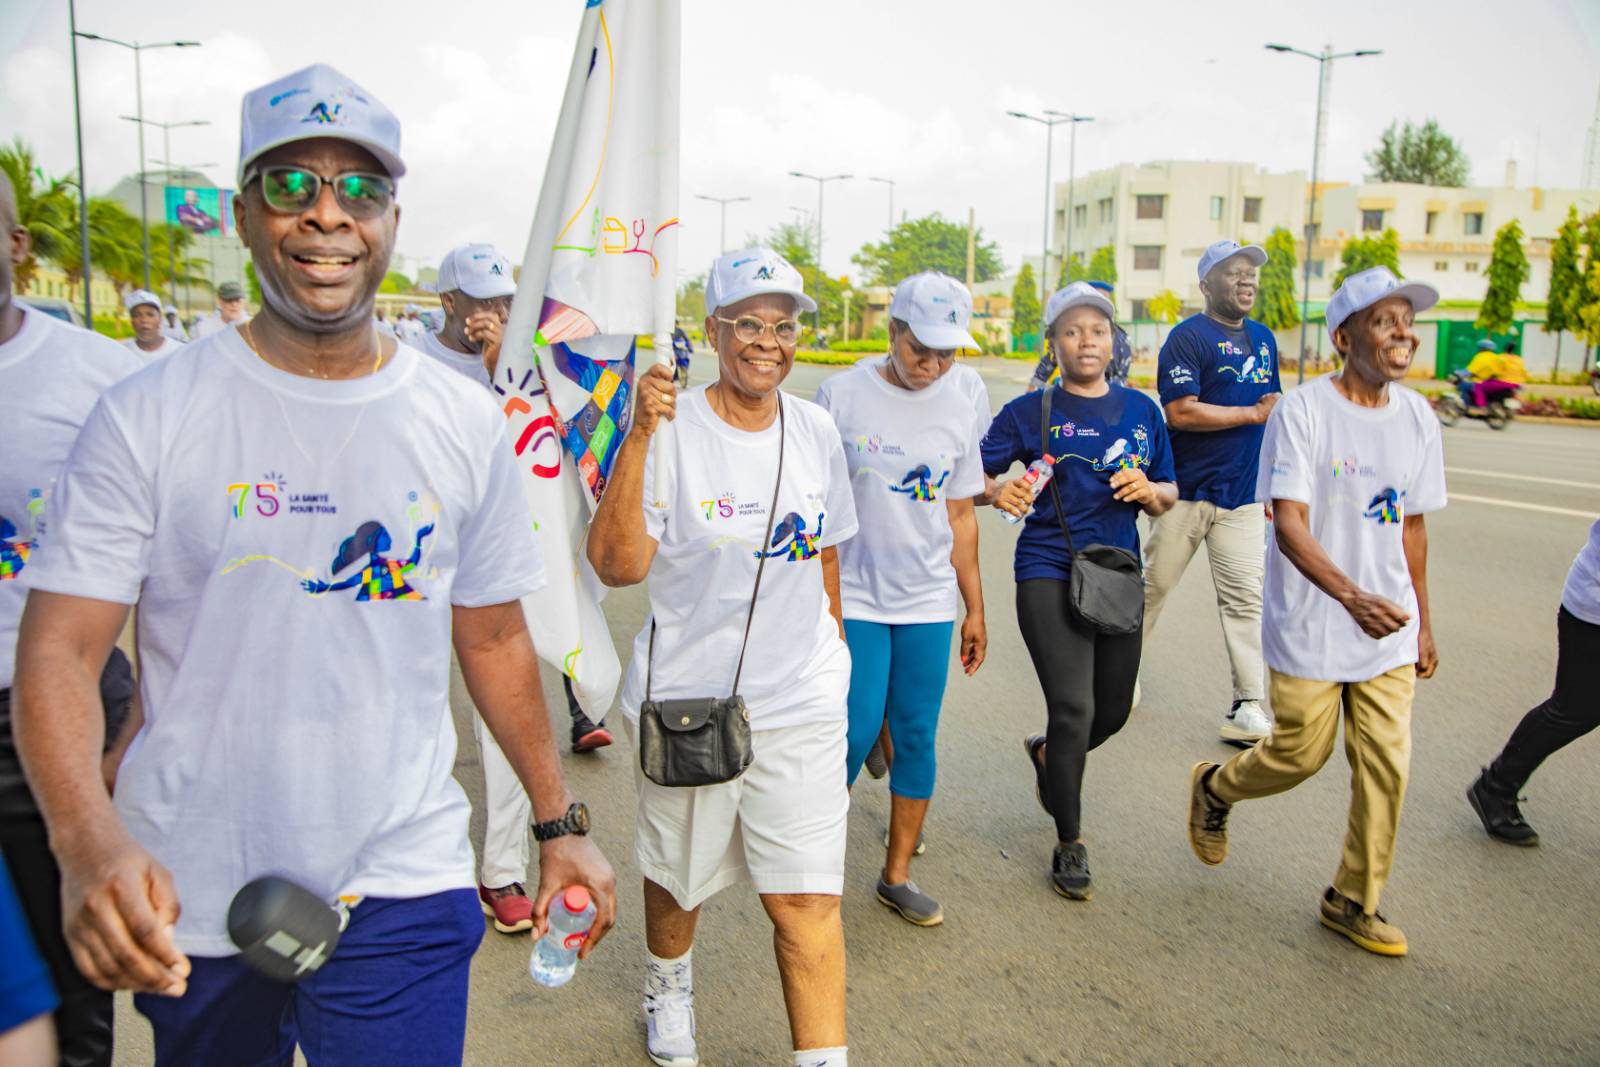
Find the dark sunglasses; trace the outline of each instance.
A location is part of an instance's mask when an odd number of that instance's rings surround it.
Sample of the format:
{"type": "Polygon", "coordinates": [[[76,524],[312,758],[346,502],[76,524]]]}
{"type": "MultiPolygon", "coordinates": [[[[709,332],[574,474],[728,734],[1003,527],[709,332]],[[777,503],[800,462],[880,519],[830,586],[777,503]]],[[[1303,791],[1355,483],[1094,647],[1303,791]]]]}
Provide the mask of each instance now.
{"type": "Polygon", "coordinates": [[[308,210],[318,201],[324,182],[330,182],[339,206],[354,219],[371,219],[382,215],[393,202],[395,184],[389,177],[365,172],[348,172],[327,178],[305,168],[285,165],[251,169],[246,173],[243,184],[247,186],[258,177],[261,182],[261,194],[268,207],[281,214],[299,214],[308,210]]]}

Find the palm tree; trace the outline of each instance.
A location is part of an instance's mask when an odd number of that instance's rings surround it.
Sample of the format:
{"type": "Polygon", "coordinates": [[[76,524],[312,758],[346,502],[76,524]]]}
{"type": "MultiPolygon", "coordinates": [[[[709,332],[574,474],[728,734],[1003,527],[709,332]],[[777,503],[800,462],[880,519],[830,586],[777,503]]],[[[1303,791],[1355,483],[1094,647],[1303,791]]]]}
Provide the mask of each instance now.
{"type": "Polygon", "coordinates": [[[74,184],[66,179],[45,177],[30,147],[19,135],[10,145],[0,146],[0,170],[11,180],[17,203],[17,223],[30,232],[31,252],[15,269],[15,284],[20,289],[27,289],[37,271],[40,260],[60,261],[70,248],[75,254],[78,242],[76,231],[76,193],[74,184]]]}
{"type": "MultiPolygon", "coordinates": [[[[89,199],[90,256],[93,267],[107,275],[120,290],[136,285],[142,280],[142,244],[139,220],[116,200],[100,197],[89,199]]],[[[75,292],[83,277],[80,247],[78,240],[72,240],[51,257],[67,276],[69,285],[75,292]]],[[[76,234],[80,225],[77,199],[69,199],[69,232],[76,234]]]]}
{"type": "Polygon", "coordinates": [[[205,272],[210,262],[206,259],[188,254],[195,242],[194,234],[185,227],[162,223],[150,229],[152,271],[162,279],[161,287],[169,292],[177,286],[210,288],[209,278],[205,272]]]}

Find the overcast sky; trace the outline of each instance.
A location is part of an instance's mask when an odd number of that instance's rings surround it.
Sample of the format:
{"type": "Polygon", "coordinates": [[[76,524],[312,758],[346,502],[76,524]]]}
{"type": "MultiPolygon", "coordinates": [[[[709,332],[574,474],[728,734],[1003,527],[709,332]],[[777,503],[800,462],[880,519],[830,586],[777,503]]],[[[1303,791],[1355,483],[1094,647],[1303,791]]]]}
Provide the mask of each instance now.
{"type": "MultiPolygon", "coordinates": [[[[1573,188],[1600,87],[1600,0],[1346,0],[1342,3],[1266,0],[1200,5],[1189,0],[992,0],[986,4],[948,0],[683,0],[682,276],[698,274],[718,251],[718,209],[692,193],[753,198],[728,208],[729,244],[816,209],[816,184],[785,176],[790,169],[860,176],[827,187],[825,264],[831,271],[856,273],[849,254],[884,230],[889,190],[865,176],[895,179],[895,212],[965,218],[969,206],[1010,266],[1037,249],[1042,219],[1044,130],[1004,112],[1051,108],[1096,116],[1077,138],[1077,170],[1167,158],[1253,161],[1274,170],[1310,169],[1316,63],[1263,50],[1269,40],[1306,48],[1382,48],[1383,56],[1340,62],[1333,77],[1327,179],[1360,180],[1364,154],[1393,119],[1434,117],[1466,147],[1475,183],[1502,183],[1508,156],[1519,160],[1521,183],[1573,188]]],[[[209,119],[210,127],[172,131],[175,163],[208,163],[212,180],[231,187],[237,153],[239,98],[248,89],[312,62],[331,62],[400,115],[407,164],[399,245],[408,273],[467,240],[490,240],[521,260],[583,0],[403,0],[294,9],[247,0],[77,0],[79,29],[132,40],[197,39],[203,48],[144,53],[145,114],[159,120],[209,119]]],[[[66,4],[60,0],[5,0],[0,37],[0,138],[24,137],[53,174],[75,167],[66,4]]],[[[134,98],[132,53],[109,44],[80,41],[86,171],[96,192],[137,169],[134,98]]],[[[1056,176],[1065,178],[1067,137],[1057,132],[1056,176]]],[[[159,130],[146,154],[161,157],[159,130]]]]}

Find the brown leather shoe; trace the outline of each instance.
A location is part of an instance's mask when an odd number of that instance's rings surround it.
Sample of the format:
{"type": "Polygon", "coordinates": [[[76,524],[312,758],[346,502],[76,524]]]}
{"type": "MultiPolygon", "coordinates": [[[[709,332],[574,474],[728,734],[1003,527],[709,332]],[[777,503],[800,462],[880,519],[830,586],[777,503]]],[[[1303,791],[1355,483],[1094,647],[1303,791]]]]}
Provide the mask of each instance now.
{"type": "Polygon", "coordinates": [[[1191,772],[1191,793],[1189,805],[1188,830],[1190,843],[1195,854],[1203,863],[1213,866],[1221,864],[1227,856],[1227,834],[1226,825],[1231,806],[1216,800],[1206,791],[1203,780],[1207,773],[1219,765],[1203,761],[1194,765],[1191,772]]]}
{"type": "Polygon", "coordinates": [[[1393,957],[1405,956],[1408,952],[1408,945],[1404,933],[1377,914],[1367,915],[1360,905],[1329,887],[1326,891],[1320,905],[1320,921],[1323,926],[1346,937],[1360,947],[1375,954],[1393,957]]]}

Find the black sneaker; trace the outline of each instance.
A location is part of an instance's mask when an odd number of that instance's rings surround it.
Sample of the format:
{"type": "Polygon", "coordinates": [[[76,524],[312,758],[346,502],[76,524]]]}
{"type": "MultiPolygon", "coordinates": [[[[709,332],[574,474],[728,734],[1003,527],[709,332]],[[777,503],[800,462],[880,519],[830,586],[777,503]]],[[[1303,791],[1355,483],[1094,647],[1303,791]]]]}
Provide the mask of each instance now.
{"type": "Polygon", "coordinates": [[[1494,788],[1489,781],[1489,773],[1486,768],[1468,789],[1466,797],[1480,819],[1486,832],[1494,839],[1506,843],[1526,847],[1533,847],[1539,844],[1538,834],[1523,818],[1514,792],[1508,795],[1494,788]]]}
{"type": "Polygon", "coordinates": [[[1051,879],[1056,892],[1069,899],[1087,901],[1092,899],[1092,884],[1088,867],[1086,846],[1082,842],[1069,845],[1057,845],[1053,853],[1051,879]]]}
{"type": "Polygon", "coordinates": [[[613,744],[613,737],[603,725],[594,723],[581,711],[572,711],[571,746],[574,753],[590,752],[613,744]]]}
{"type": "Polygon", "coordinates": [[[1028,736],[1024,740],[1025,751],[1036,776],[1036,799],[1046,814],[1053,816],[1049,801],[1048,775],[1044,761],[1040,756],[1046,742],[1046,736],[1041,734],[1028,736]]]}

